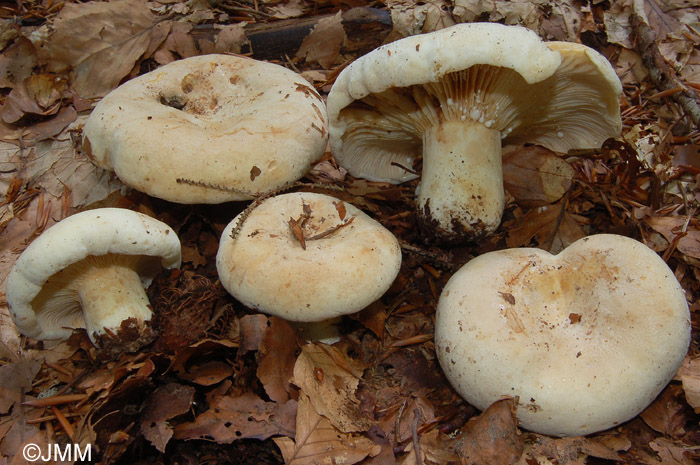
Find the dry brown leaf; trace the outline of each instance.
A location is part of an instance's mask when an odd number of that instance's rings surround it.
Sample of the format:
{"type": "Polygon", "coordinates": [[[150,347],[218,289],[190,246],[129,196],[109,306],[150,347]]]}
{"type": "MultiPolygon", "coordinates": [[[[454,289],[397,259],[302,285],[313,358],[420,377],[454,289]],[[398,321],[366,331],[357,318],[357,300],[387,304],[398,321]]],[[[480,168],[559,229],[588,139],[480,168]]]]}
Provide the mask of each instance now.
{"type": "Polygon", "coordinates": [[[593,439],[583,437],[561,438],[553,438],[535,434],[533,441],[528,441],[525,446],[525,451],[516,465],[529,465],[533,463],[543,463],[537,460],[542,458],[550,460],[544,463],[556,463],[559,465],[586,465],[588,456],[594,457],[606,460],[617,461],[620,459],[619,455],[611,448],[593,439]]]}
{"type": "Polygon", "coordinates": [[[346,433],[351,432],[365,431],[369,429],[371,424],[360,409],[359,402],[355,395],[359,382],[361,371],[355,362],[347,358],[336,347],[311,343],[303,346],[294,368],[293,382],[308,396],[315,410],[329,420],[333,426],[346,433]]]}
{"type": "Polygon", "coordinates": [[[645,218],[644,221],[655,230],[664,236],[669,243],[673,243],[677,238],[676,246],[679,251],[691,257],[700,259],[700,228],[696,220],[688,221],[687,217],[678,216],[660,217],[657,216],[645,218]]]}
{"type": "Polygon", "coordinates": [[[0,88],[14,87],[18,83],[29,77],[36,63],[36,49],[30,40],[24,36],[20,36],[15,39],[14,43],[5,49],[0,56],[0,88]]]}
{"type": "Polygon", "coordinates": [[[459,18],[460,22],[472,22],[477,21],[500,22],[511,25],[516,24],[523,25],[538,32],[542,15],[534,2],[519,0],[512,1],[504,0],[455,0],[455,7],[453,13],[455,17],[459,18]]]}
{"type": "Polygon", "coordinates": [[[0,366],[0,396],[0,414],[4,415],[8,413],[12,407],[21,401],[24,393],[28,392],[31,388],[32,382],[41,367],[41,362],[34,360],[23,360],[13,363],[8,363],[0,366]]]}
{"type": "Polygon", "coordinates": [[[141,418],[141,432],[148,441],[161,452],[164,452],[167,444],[173,435],[173,430],[167,421],[190,410],[196,390],[192,387],[183,385],[176,383],[169,383],[156,389],[149,397],[141,418]]]}
{"type": "Polygon", "coordinates": [[[649,446],[660,456],[662,465],[693,465],[698,463],[691,457],[691,451],[695,447],[690,447],[674,443],[674,441],[661,437],[650,442],[649,446]]]}
{"type": "Polygon", "coordinates": [[[259,352],[260,359],[258,363],[257,375],[270,399],[280,403],[286,402],[289,398],[296,356],[297,345],[296,331],[284,320],[270,316],[268,328],[263,337],[259,352]]]}
{"type": "Polygon", "coordinates": [[[242,25],[236,24],[231,25],[225,25],[220,28],[215,40],[214,51],[216,53],[233,53],[240,54],[244,45],[249,44],[249,42],[245,34],[245,31],[242,25]]]}
{"type": "Polygon", "coordinates": [[[317,413],[307,395],[301,393],[299,399],[299,405],[297,413],[295,441],[289,438],[274,438],[275,442],[280,449],[287,465],[331,465],[340,463],[349,465],[360,462],[367,457],[377,455],[382,448],[365,437],[340,432],[325,418],[317,413]]]}
{"type": "Polygon", "coordinates": [[[402,37],[435,31],[456,24],[449,11],[449,3],[444,0],[432,0],[424,2],[416,2],[412,0],[392,0],[387,2],[389,6],[394,30],[393,34],[402,37]]]}
{"type": "Polygon", "coordinates": [[[267,394],[274,401],[283,403],[288,400],[296,357],[297,343],[296,331],[285,321],[276,317],[268,317],[261,314],[247,315],[240,319],[241,342],[243,350],[250,351],[257,351],[257,358],[258,364],[257,375],[267,394]]]}
{"type": "Polygon", "coordinates": [[[31,184],[58,199],[65,195],[71,195],[68,204],[74,208],[80,208],[105,199],[111,194],[122,188],[123,184],[119,181],[109,172],[97,167],[83,154],[75,150],[69,134],[63,134],[55,140],[38,142],[31,150],[18,151],[16,156],[9,161],[15,165],[15,176],[27,181],[31,180],[31,184]]]}
{"type": "Polygon", "coordinates": [[[334,63],[340,52],[343,43],[346,39],[346,35],[342,23],[342,12],[338,11],[336,15],[326,18],[322,18],[307,37],[303,41],[296,55],[298,58],[303,58],[308,62],[317,62],[325,69],[330,69],[334,63]]]}
{"type": "Polygon", "coordinates": [[[47,56],[45,57],[50,71],[59,73],[72,69],[72,87],[77,93],[86,98],[101,97],[116,87],[122,79],[126,77],[151,44],[151,37],[157,18],[152,15],[145,2],[138,0],[119,0],[108,2],[91,2],[78,4],[70,3],[66,4],[50,26],[46,26],[44,32],[46,37],[41,45],[47,56]]]}
{"type": "Polygon", "coordinates": [[[564,203],[535,208],[531,210],[514,224],[509,225],[506,243],[508,247],[520,247],[528,245],[533,238],[537,240],[539,248],[556,254],[572,243],[586,235],[576,216],[564,211],[564,203]]]}
{"type": "Polygon", "coordinates": [[[217,384],[233,375],[233,369],[230,364],[216,360],[212,360],[194,366],[187,374],[181,377],[201,386],[210,386],[217,384]]]}
{"type": "Polygon", "coordinates": [[[221,443],[230,443],[236,440],[248,438],[263,439],[278,435],[290,436],[294,434],[295,427],[294,422],[297,406],[295,401],[289,401],[283,405],[273,402],[265,402],[252,392],[247,392],[238,397],[222,396],[213,402],[212,408],[197,416],[194,421],[177,425],[174,429],[174,439],[209,439],[221,443]]]}
{"type": "Polygon", "coordinates": [[[463,433],[457,440],[456,451],[464,463],[470,465],[493,464],[500,464],[507,465],[517,462],[522,455],[524,446],[523,439],[517,425],[516,410],[517,406],[513,398],[505,398],[491,404],[482,414],[468,422],[463,433]]]}
{"type": "Polygon", "coordinates": [[[700,358],[691,359],[687,356],[677,375],[681,380],[686,400],[690,406],[694,409],[696,413],[700,413],[700,358]]]}
{"type": "Polygon", "coordinates": [[[530,207],[547,205],[556,202],[569,190],[575,172],[571,165],[557,155],[552,151],[540,146],[530,146],[511,151],[503,156],[503,175],[504,187],[516,200],[521,205],[530,207]]]}
{"type": "Polygon", "coordinates": [[[194,40],[190,33],[193,27],[191,23],[176,22],[172,22],[169,33],[167,37],[153,55],[154,59],[161,65],[169,63],[178,58],[186,58],[194,56],[198,54],[194,40]]]}
{"type": "Polygon", "coordinates": [[[5,123],[11,124],[16,123],[26,115],[47,116],[56,114],[61,108],[61,98],[66,86],[64,80],[53,74],[36,74],[27,78],[16,85],[6,98],[2,108],[2,118],[5,123]]]}
{"type": "Polygon", "coordinates": [[[0,141],[11,143],[20,147],[30,147],[41,141],[53,138],[61,133],[72,123],[78,118],[77,113],[73,107],[63,107],[55,116],[26,127],[21,127],[8,125],[0,120],[0,141]]]}
{"type": "Polygon", "coordinates": [[[670,385],[657,397],[655,401],[644,410],[640,415],[646,424],[653,429],[667,436],[677,437],[683,435],[685,431],[684,427],[688,420],[685,410],[685,406],[680,400],[682,397],[682,390],[681,386],[675,385],[670,385]]]}

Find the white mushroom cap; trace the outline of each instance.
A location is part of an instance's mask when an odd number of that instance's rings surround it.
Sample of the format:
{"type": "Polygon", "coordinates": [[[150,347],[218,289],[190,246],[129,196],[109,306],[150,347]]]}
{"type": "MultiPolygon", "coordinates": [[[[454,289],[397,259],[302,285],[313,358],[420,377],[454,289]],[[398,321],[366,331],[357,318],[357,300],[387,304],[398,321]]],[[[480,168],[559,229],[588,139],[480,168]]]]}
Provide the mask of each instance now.
{"type": "Polygon", "coordinates": [[[223,231],[217,258],[217,269],[223,286],[237,299],[248,307],[292,321],[307,322],[320,321],[359,311],[383,295],[393,282],[400,269],[401,253],[397,239],[380,224],[355,207],[330,196],[313,193],[291,193],[273,197],[264,201],[247,216],[235,238],[230,237],[243,215],[235,218],[223,231]],[[306,237],[305,250],[291,230],[289,220],[303,218],[305,207],[309,215],[302,228],[306,237]],[[335,229],[334,232],[317,239],[312,237],[335,229]]]}
{"type": "Polygon", "coordinates": [[[6,282],[6,298],[12,318],[20,332],[35,339],[50,340],[68,338],[74,328],[86,328],[93,343],[101,334],[117,333],[123,321],[133,318],[138,325],[151,319],[151,311],[144,290],[162,268],[176,268],[180,266],[181,248],[177,234],[167,225],[141,213],[119,208],[103,208],[78,213],[63,220],[47,230],[29,245],[14,264],[6,282]]]}
{"type": "Polygon", "coordinates": [[[597,52],[582,45],[557,42],[545,43],[533,32],[522,27],[487,23],[460,24],[431,33],[406,38],[378,48],[349,65],[338,77],[327,99],[331,148],[336,159],[354,176],[372,180],[399,183],[419,177],[412,171],[415,160],[422,156],[422,177],[417,193],[418,212],[425,230],[439,240],[453,242],[479,237],[496,229],[500,221],[505,201],[501,169],[501,144],[535,143],[557,151],[598,147],[606,138],[618,136],[621,128],[618,100],[621,85],[610,64],[597,52]]]}
{"type": "Polygon", "coordinates": [[[603,234],[587,237],[575,242],[556,256],[535,248],[510,249],[487,253],[469,262],[449,279],[440,297],[436,318],[436,348],[439,361],[450,383],[463,398],[482,410],[504,395],[519,396],[518,418],[523,427],[536,432],[558,436],[584,435],[609,428],[633,418],[652,402],[678,370],[687,352],[690,339],[690,315],[684,292],[673,273],[659,256],[640,242],[622,236],[603,234]]]}
{"type": "Polygon", "coordinates": [[[280,66],[247,58],[224,55],[204,55],[176,61],[127,82],[108,94],[95,108],[84,126],[83,148],[98,166],[114,171],[127,185],[153,196],[180,203],[218,203],[234,200],[246,200],[300,179],[323,154],[327,143],[327,117],[324,103],[314,89],[299,75],[280,66]]]}

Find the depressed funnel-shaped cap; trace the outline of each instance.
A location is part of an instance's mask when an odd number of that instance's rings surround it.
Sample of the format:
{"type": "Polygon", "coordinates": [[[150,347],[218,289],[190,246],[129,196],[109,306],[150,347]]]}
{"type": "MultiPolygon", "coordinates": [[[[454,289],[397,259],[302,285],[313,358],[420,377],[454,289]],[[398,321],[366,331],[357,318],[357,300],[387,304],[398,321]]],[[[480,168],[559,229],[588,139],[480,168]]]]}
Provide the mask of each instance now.
{"type": "Polygon", "coordinates": [[[323,154],[327,143],[327,119],[325,105],[314,89],[300,75],[280,66],[247,58],[224,55],[203,55],[173,62],[125,83],[106,96],[95,108],[84,127],[83,148],[97,165],[115,172],[125,184],[153,196],[180,203],[218,203],[235,200],[247,200],[300,179],[323,154]]]}

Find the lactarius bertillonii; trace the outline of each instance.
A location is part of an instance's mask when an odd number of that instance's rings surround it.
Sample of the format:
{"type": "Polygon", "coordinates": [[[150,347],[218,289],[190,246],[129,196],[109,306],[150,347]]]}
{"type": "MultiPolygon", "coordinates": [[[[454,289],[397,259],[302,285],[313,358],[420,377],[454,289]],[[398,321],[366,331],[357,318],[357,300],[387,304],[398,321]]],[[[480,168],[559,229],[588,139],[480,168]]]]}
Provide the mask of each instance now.
{"type": "Polygon", "coordinates": [[[460,24],[431,33],[405,38],[383,46],[356,60],[341,72],[332,88],[327,101],[330,127],[330,142],[335,159],[354,176],[376,181],[399,183],[420,177],[416,198],[419,221],[427,238],[438,242],[453,243],[474,239],[494,231],[500,223],[505,204],[501,160],[501,144],[539,144],[561,153],[576,148],[597,148],[608,138],[618,136],[621,128],[618,99],[622,86],[609,62],[592,48],[572,43],[544,42],[533,32],[523,27],[486,23],[460,24]],[[422,172],[417,171],[417,159],[422,161],[422,172]]]}
{"type": "Polygon", "coordinates": [[[303,77],[281,66],[242,57],[213,54],[178,60],[127,82],[104,97],[90,115],[83,129],[83,150],[99,166],[113,171],[125,184],[155,197],[186,204],[207,203],[211,204],[237,200],[247,200],[300,179],[323,154],[327,144],[327,114],[322,99],[303,77]]]}
{"type": "Polygon", "coordinates": [[[6,298],[12,318],[21,333],[38,340],[54,340],[67,338],[75,328],[85,328],[90,339],[99,346],[107,345],[118,350],[133,351],[152,339],[152,332],[147,327],[153,313],[145,289],[160,270],[180,267],[181,247],[177,235],[168,225],[141,213],[119,208],[103,208],[82,212],[66,218],[47,230],[27,247],[14,264],[6,281],[6,298]]]}
{"type": "Polygon", "coordinates": [[[450,383],[461,396],[476,407],[484,409],[504,395],[519,397],[517,415],[522,427],[536,432],[558,436],[584,435],[613,427],[634,417],[650,404],[677,372],[686,354],[690,339],[690,315],[684,291],[667,265],[657,254],[640,242],[622,236],[603,234],[580,239],[556,255],[534,248],[510,249],[487,253],[472,260],[451,277],[440,297],[437,311],[435,343],[439,361],[450,383]]]}

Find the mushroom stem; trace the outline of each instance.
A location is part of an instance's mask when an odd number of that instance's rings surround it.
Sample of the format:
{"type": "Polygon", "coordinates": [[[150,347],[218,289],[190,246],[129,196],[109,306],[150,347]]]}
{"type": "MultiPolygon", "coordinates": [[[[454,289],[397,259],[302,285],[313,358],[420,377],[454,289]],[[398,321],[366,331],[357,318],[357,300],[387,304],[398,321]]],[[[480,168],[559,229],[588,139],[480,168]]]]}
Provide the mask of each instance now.
{"type": "Polygon", "coordinates": [[[149,301],[138,274],[134,270],[118,265],[109,265],[94,268],[86,272],[77,285],[77,292],[84,313],[85,325],[88,335],[94,344],[96,337],[109,331],[117,333],[124,320],[132,319],[140,325],[144,322],[151,320],[152,312],[149,301]]]}
{"type": "Polygon", "coordinates": [[[441,242],[449,243],[478,238],[495,230],[500,223],[505,203],[503,182],[500,132],[468,118],[466,121],[444,121],[428,129],[423,135],[423,165],[421,181],[416,192],[419,220],[425,233],[441,242]]]}

